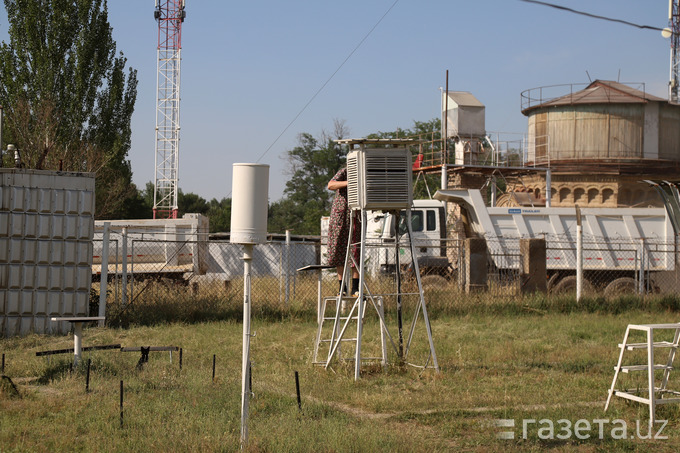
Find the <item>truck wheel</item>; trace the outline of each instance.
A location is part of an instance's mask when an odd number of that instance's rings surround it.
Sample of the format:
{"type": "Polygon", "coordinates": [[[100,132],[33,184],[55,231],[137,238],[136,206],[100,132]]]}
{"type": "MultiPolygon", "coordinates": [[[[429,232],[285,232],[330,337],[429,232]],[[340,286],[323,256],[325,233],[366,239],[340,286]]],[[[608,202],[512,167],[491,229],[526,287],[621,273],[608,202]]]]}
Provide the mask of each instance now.
{"type": "Polygon", "coordinates": [[[638,283],[635,279],[628,277],[621,277],[610,282],[605,289],[604,292],[605,297],[612,298],[618,297],[624,295],[637,295],[637,289],[638,283]]]}
{"type": "MultiPolygon", "coordinates": [[[[552,290],[552,294],[560,295],[564,295],[570,293],[576,293],[577,282],[575,274],[564,278],[557,283],[552,290]]],[[[584,278],[582,291],[584,295],[589,295],[595,292],[593,287],[588,280],[584,278]]]]}
{"type": "Polygon", "coordinates": [[[554,289],[555,285],[559,278],[561,273],[557,272],[556,271],[548,280],[547,285],[547,289],[549,293],[552,293],[554,289]]]}

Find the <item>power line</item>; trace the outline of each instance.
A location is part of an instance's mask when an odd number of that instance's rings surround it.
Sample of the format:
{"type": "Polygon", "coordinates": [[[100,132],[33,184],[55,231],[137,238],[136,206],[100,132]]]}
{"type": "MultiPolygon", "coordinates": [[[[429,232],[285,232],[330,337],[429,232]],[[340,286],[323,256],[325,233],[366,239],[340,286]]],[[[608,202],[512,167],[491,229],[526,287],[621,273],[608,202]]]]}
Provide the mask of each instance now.
{"type": "Polygon", "coordinates": [[[554,4],[541,1],[533,0],[519,0],[521,1],[529,3],[537,4],[581,15],[597,19],[624,24],[625,25],[632,26],[641,29],[646,29],[659,31],[663,31],[663,29],[658,27],[647,25],[642,25],[627,21],[593,14],[554,4]]]}
{"type": "Polygon", "coordinates": [[[258,164],[264,157],[295,122],[327,85],[353,55],[362,45],[383,20],[396,5],[400,0],[395,0],[394,2],[386,11],[382,16],[347,56],[337,68],[314,94],[277,137],[256,161],[258,164]]]}

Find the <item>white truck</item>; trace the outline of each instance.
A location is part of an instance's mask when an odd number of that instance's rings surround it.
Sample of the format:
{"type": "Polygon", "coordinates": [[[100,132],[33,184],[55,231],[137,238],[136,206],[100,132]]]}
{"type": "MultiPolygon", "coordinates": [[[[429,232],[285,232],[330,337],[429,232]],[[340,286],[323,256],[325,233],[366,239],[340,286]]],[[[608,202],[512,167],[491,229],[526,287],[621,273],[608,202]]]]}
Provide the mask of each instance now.
{"type": "MultiPolygon", "coordinates": [[[[640,291],[654,289],[654,277],[661,273],[675,271],[676,248],[672,226],[664,208],[581,208],[583,242],[583,262],[584,276],[589,289],[595,291],[604,290],[604,294],[614,294],[631,290],[640,291]]],[[[577,214],[575,208],[515,207],[487,207],[479,190],[469,189],[441,190],[434,195],[436,199],[460,205],[462,217],[467,237],[484,237],[490,246],[494,244],[497,253],[492,254],[493,264],[499,269],[519,269],[519,238],[544,238],[546,242],[546,264],[549,290],[557,292],[569,290],[575,287],[577,214]]]]}
{"type": "MultiPolygon", "coordinates": [[[[414,200],[411,211],[412,239],[416,248],[419,267],[423,275],[430,275],[434,274],[448,278],[452,276],[453,269],[446,254],[446,228],[445,203],[437,200],[414,200]]],[[[367,215],[366,236],[366,257],[365,264],[367,272],[374,277],[382,273],[393,273],[395,269],[395,254],[397,249],[395,244],[396,226],[395,216],[381,211],[368,211],[367,215]]],[[[405,214],[401,213],[399,226],[400,242],[399,247],[400,265],[404,266],[406,270],[410,270],[411,258],[406,235],[405,214]]],[[[321,264],[327,264],[327,237],[329,217],[321,217],[321,264]]]]}
{"type": "MultiPolygon", "coordinates": [[[[515,207],[488,207],[478,189],[438,190],[434,200],[414,200],[411,212],[413,239],[422,276],[436,284],[445,283],[441,278],[456,279],[459,266],[459,242],[447,235],[445,202],[458,204],[461,208],[461,219],[466,237],[478,237],[487,239],[490,259],[489,265],[500,273],[518,273],[520,266],[519,238],[542,238],[546,240],[546,265],[549,291],[558,292],[573,290],[576,284],[576,235],[577,217],[575,208],[515,207]]],[[[676,245],[672,226],[664,208],[582,208],[583,256],[584,277],[587,291],[601,291],[607,294],[635,291],[639,292],[657,289],[662,275],[672,276],[673,281],[680,280],[676,275],[676,245]]],[[[381,212],[368,212],[366,270],[374,276],[380,273],[393,273],[395,266],[395,217],[381,212]]],[[[408,266],[411,261],[402,215],[400,230],[401,237],[399,251],[401,266],[408,266]]],[[[325,241],[328,217],[322,220],[322,264],[325,258],[325,241]]]]}

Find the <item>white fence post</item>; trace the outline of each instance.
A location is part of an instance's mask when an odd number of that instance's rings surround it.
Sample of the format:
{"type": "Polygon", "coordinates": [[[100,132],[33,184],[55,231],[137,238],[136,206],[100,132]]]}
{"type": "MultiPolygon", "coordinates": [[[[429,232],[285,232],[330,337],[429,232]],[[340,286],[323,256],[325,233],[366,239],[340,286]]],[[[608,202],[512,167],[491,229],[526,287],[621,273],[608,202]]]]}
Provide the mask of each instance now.
{"type": "Polygon", "coordinates": [[[581,214],[579,206],[575,205],[577,222],[576,233],[576,300],[580,301],[582,296],[583,282],[583,248],[582,229],[581,214]]]}
{"type": "MultiPolygon", "coordinates": [[[[100,278],[100,291],[98,317],[105,317],[107,293],[108,275],[109,242],[110,230],[110,222],[105,222],[104,226],[102,242],[101,267],[100,278]]],[[[97,323],[100,327],[104,327],[105,323],[105,320],[101,320],[97,323]]]]}
{"type": "Polygon", "coordinates": [[[289,304],[290,292],[290,241],[291,239],[290,230],[286,230],[285,249],[285,260],[284,264],[285,268],[285,304],[287,308],[289,304]]]}
{"type": "Polygon", "coordinates": [[[123,228],[122,231],[122,281],[121,304],[125,308],[127,301],[127,284],[128,280],[127,271],[127,239],[128,237],[127,232],[127,228],[123,228]]]}

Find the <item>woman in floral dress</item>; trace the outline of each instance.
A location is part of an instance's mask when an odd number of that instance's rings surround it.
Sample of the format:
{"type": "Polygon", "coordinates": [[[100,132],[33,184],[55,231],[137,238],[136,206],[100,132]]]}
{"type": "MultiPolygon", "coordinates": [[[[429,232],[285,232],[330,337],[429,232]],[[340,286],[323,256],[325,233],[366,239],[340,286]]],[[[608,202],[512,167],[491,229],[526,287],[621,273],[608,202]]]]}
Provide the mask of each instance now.
{"type": "MultiPolygon", "coordinates": [[[[347,172],[346,168],[341,168],[329,182],[327,186],[329,190],[335,190],[336,194],[332,203],[328,232],[328,264],[332,266],[336,266],[338,278],[341,285],[349,236],[350,222],[350,216],[354,214],[354,227],[351,242],[357,244],[360,239],[361,224],[359,215],[349,209],[347,197],[347,172]]],[[[359,273],[352,261],[352,294],[358,293],[359,273]]],[[[355,262],[359,263],[359,248],[355,245],[351,247],[355,262]]]]}

